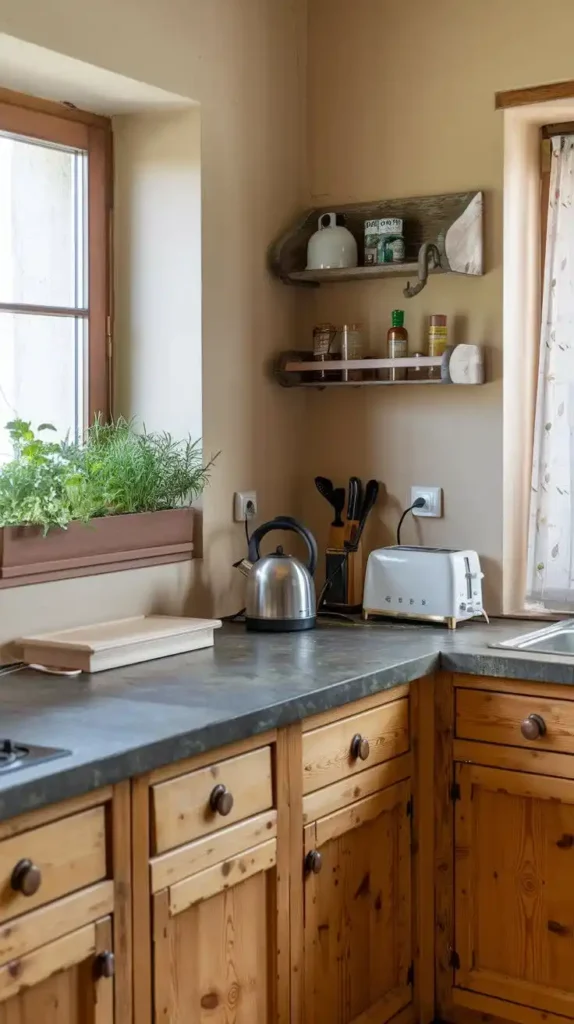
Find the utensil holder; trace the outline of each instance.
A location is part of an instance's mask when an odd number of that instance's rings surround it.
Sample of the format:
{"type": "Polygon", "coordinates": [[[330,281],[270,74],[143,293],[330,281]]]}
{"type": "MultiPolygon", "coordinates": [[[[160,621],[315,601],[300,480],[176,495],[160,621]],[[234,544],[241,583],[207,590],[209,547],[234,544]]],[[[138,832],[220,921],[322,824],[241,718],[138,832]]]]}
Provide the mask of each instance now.
{"type": "Polygon", "coordinates": [[[342,612],[357,613],[361,611],[362,605],[364,578],[364,560],[362,542],[360,542],[356,551],[348,552],[343,547],[327,547],[326,552],[326,579],[333,575],[333,580],[326,595],[325,608],[342,612]]]}

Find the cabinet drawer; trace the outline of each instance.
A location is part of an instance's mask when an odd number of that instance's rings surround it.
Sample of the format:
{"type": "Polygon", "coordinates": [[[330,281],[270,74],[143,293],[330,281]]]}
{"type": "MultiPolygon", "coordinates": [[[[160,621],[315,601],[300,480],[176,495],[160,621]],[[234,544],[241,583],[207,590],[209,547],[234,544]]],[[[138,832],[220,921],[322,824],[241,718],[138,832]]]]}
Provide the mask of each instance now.
{"type": "Polygon", "coordinates": [[[409,723],[408,698],[401,699],[305,733],[303,737],[303,793],[309,793],[404,753],[409,750],[409,723]]]}
{"type": "Polygon", "coordinates": [[[220,829],[233,823],[267,810],[273,806],[271,747],[266,747],[217,763],[152,787],[152,799],[154,834],[152,841],[153,853],[158,854],[220,829]]]}
{"type": "Polygon", "coordinates": [[[22,915],[6,924],[0,925],[0,965],[19,959],[41,946],[45,946],[59,938],[113,913],[114,907],[114,883],[110,880],[106,880],[22,915]]]}
{"type": "Polygon", "coordinates": [[[70,816],[20,834],[0,842],[0,923],[104,879],[107,874],[106,835],[106,819],[104,807],[96,807],[82,813],[70,816]]]}
{"type": "Polygon", "coordinates": [[[456,734],[458,738],[565,753],[574,754],[574,702],[550,698],[461,688],[456,690],[456,734]]]}

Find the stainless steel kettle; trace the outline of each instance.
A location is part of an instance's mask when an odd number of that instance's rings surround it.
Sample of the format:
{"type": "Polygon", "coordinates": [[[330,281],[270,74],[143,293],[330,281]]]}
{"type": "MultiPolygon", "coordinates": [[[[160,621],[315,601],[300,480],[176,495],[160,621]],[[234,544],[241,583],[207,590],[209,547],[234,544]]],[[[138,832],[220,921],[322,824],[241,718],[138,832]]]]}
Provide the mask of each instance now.
{"type": "Polygon", "coordinates": [[[311,533],[293,517],[281,516],[256,528],[250,539],[247,559],[240,562],[238,568],[247,578],[246,607],[245,619],[247,629],[254,631],[297,631],[311,629],[316,625],[315,590],[313,578],[317,562],[317,544],[311,533]],[[305,540],[308,551],[308,561],[306,566],[293,556],[285,554],[281,545],[271,554],[260,557],[259,545],[264,536],[274,530],[289,530],[299,534],[305,540]]]}

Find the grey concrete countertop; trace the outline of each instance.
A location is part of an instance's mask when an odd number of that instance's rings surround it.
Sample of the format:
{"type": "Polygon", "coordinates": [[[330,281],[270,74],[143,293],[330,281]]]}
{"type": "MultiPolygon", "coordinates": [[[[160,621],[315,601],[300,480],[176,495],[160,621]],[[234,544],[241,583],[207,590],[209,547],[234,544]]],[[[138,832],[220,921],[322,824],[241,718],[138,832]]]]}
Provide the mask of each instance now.
{"type": "Polygon", "coordinates": [[[537,624],[507,621],[490,625],[469,622],[453,633],[435,626],[388,624],[322,624],[317,630],[298,634],[247,634],[242,626],[229,626],[216,633],[214,648],[72,679],[22,670],[0,676],[0,735],[24,743],[66,748],[70,755],[33,767],[0,773],[0,819],[74,796],[225,744],[279,727],[425,675],[440,666],[451,671],[574,685],[574,663],[554,657],[489,650],[488,644],[532,631],[537,624]]]}

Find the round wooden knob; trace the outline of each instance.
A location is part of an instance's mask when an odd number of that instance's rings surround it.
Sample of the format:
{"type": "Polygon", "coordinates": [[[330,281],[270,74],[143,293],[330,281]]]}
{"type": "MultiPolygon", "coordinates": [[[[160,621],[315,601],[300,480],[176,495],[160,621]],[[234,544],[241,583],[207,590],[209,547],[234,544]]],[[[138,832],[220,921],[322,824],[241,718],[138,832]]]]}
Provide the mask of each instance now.
{"type": "Polygon", "coordinates": [[[540,715],[533,713],[528,716],[521,724],[521,732],[524,737],[529,740],[535,740],[545,735],[547,730],[545,721],[540,715]]]}
{"type": "Polygon", "coordinates": [[[365,761],[369,757],[370,751],[370,747],[368,739],[360,734],[355,734],[352,740],[350,749],[351,753],[351,757],[355,760],[359,759],[365,761]]]}
{"type": "Polygon", "coordinates": [[[215,786],[210,796],[210,807],[213,812],[225,816],[229,815],[234,805],[234,798],[230,791],[228,791],[225,785],[220,784],[215,786]]]}
{"type": "Polygon", "coordinates": [[[23,859],[16,864],[13,870],[10,883],[13,890],[27,897],[31,897],[37,893],[40,887],[42,880],[41,870],[29,859],[23,859]]]}
{"type": "Polygon", "coordinates": [[[307,855],[305,859],[305,869],[306,873],[318,874],[322,868],[322,854],[317,850],[312,850],[307,855]]]}
{"type": "Polygon", "coordinates": [[[97,977],[109,979],[115,976],[115,956],[113,952],[109,951],[104,951],[97,956],[96,961],[96,971],[97,977]]]}

